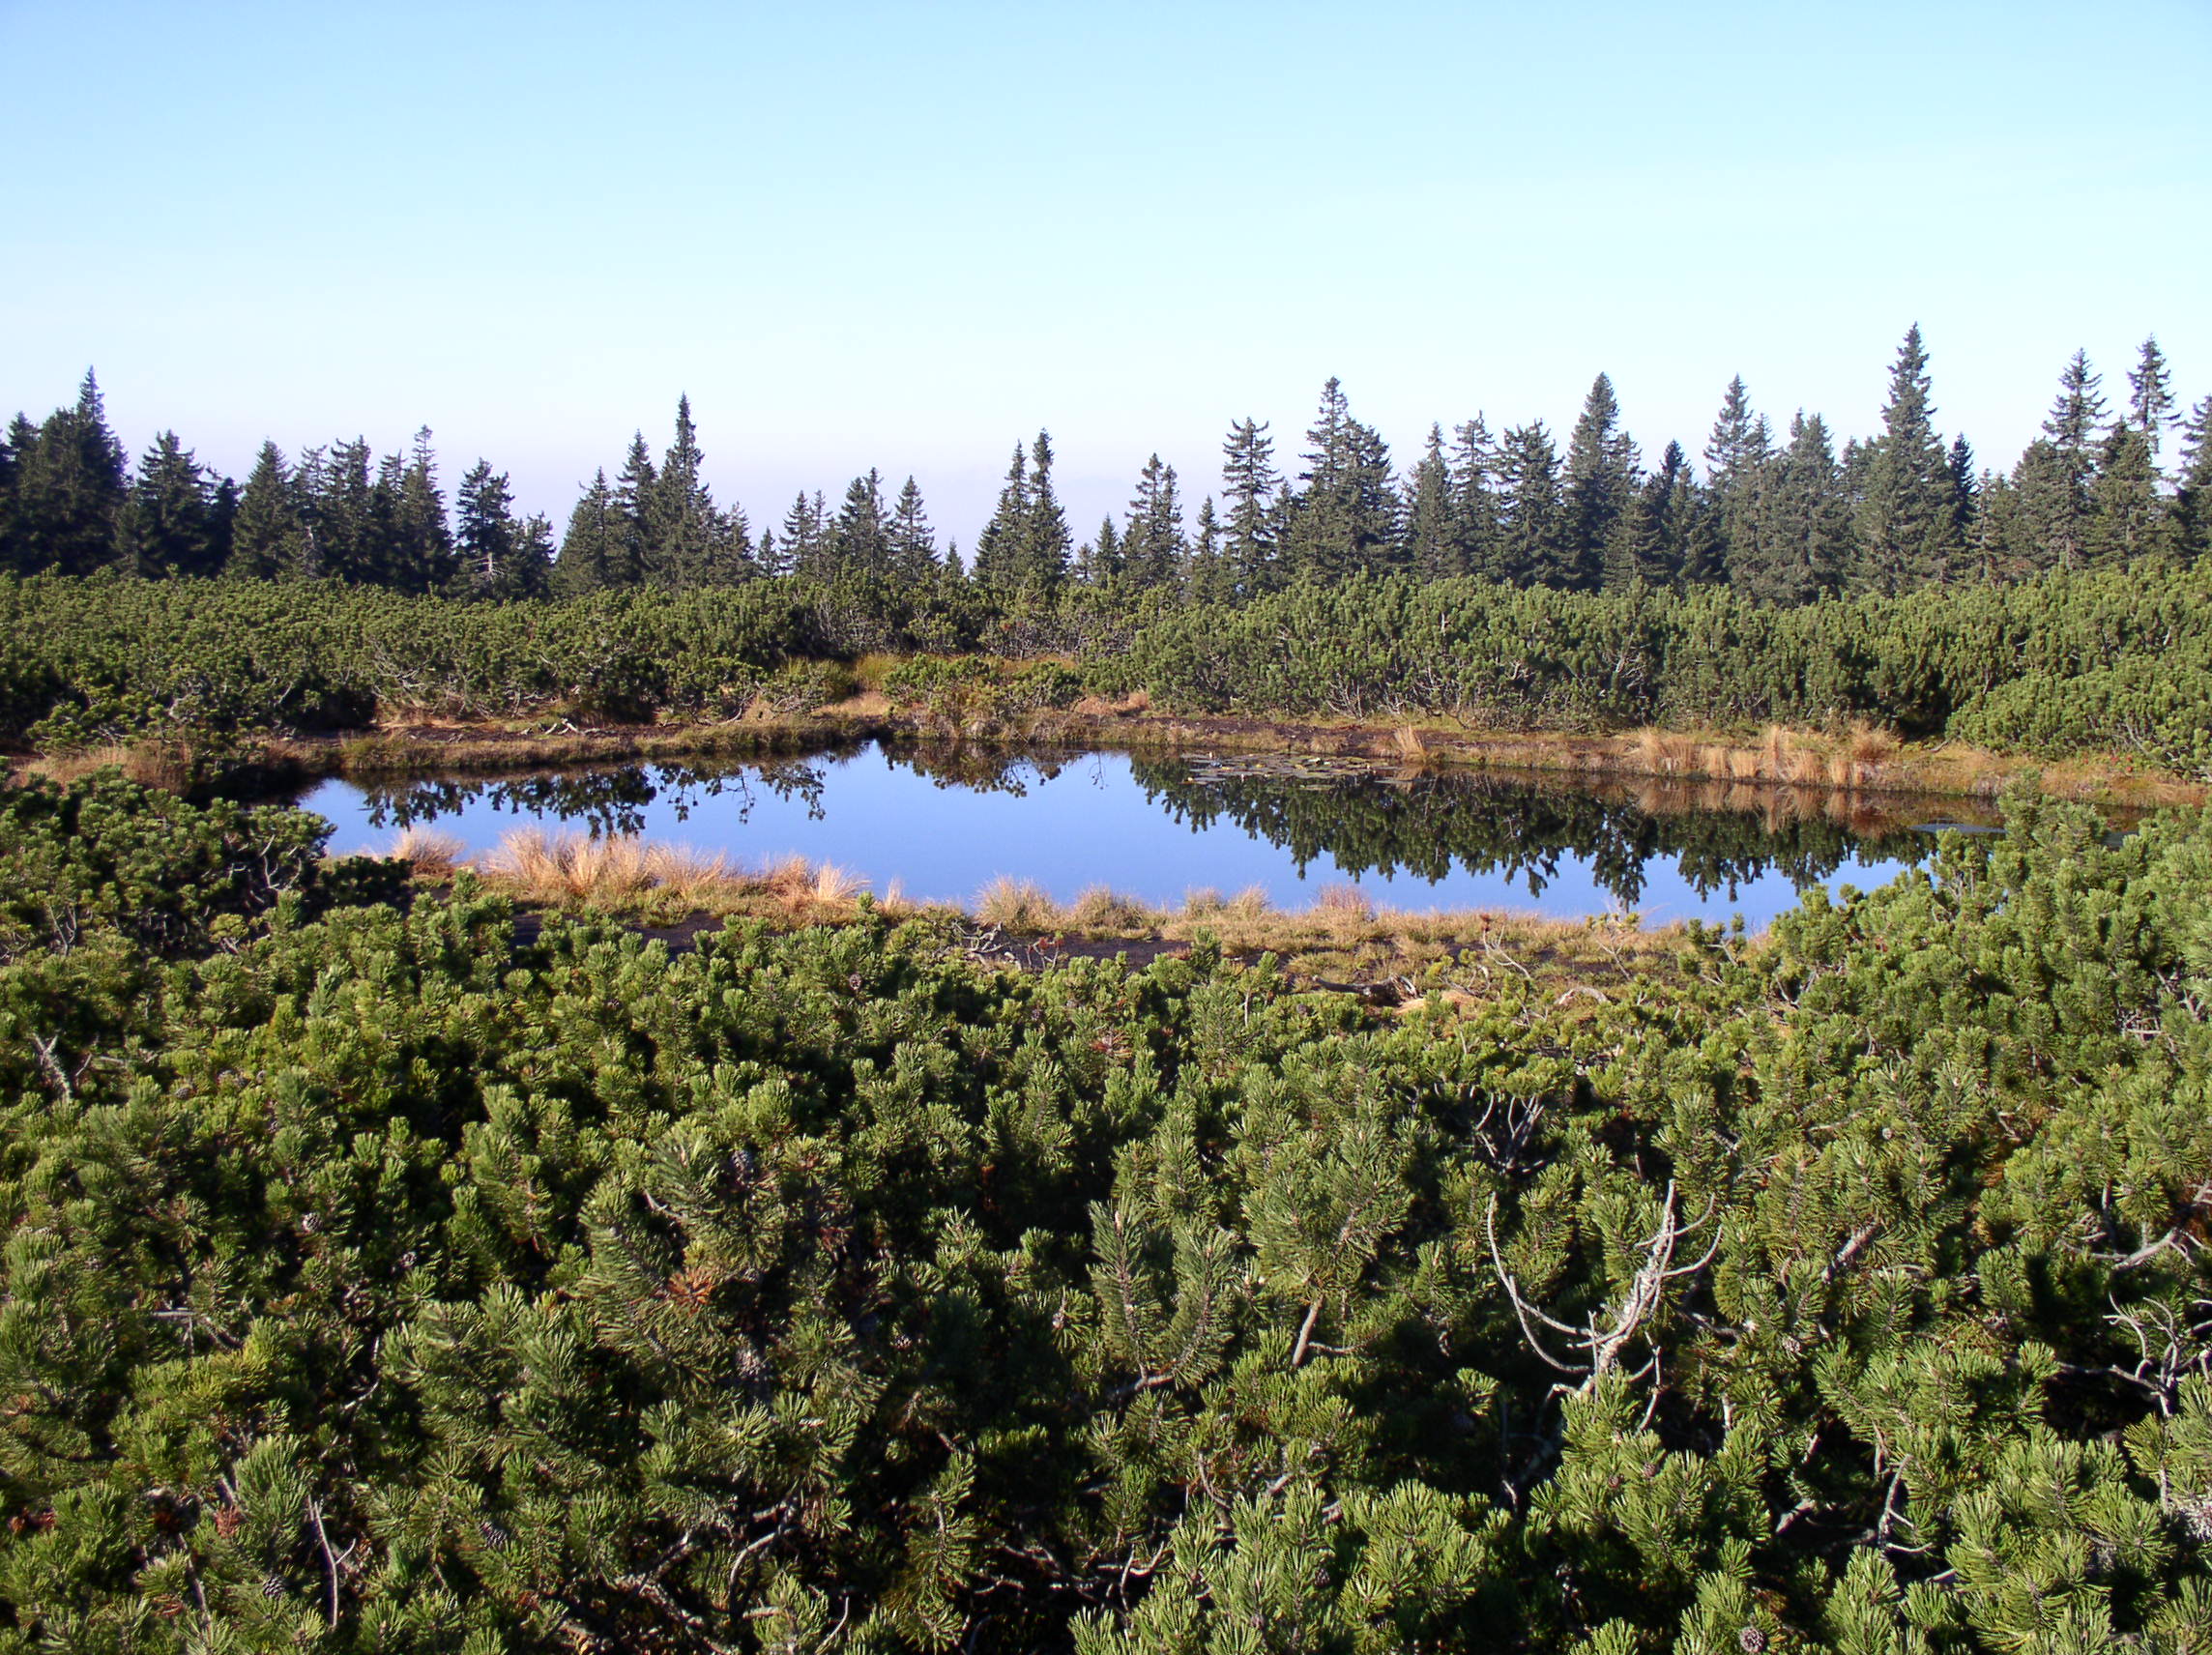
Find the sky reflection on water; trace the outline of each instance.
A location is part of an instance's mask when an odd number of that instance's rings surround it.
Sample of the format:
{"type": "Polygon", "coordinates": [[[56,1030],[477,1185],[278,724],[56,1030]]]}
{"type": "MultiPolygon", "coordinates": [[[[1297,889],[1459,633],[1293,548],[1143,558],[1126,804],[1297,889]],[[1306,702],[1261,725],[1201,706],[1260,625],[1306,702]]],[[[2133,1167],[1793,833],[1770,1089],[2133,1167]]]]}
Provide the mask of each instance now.
{"type": "Polygon", "coordinates": [[[1412,778],[1374,775],[1327,783],[1264,778],[1195,782],[1189,762],[1111,752],[1028,758],[884,748],[872,743],[853,751],[761,766],[629,767],[522,777],[434,780],[371,791],[342,780],[318,784],[300,802],[335,822],[334,850],[383,849],[408,822],[433,823],[480,854],[519,826],[627,832],[726,852],[740,864],[762,865],[794,855],[856,871],[881,892],[896,882],[911,899],[965,901],[1001,874],[1036,882],[1062,902],[1098,884],[1154,904],[1178,904],[1189,889],[1262,887],[1280,908],[1306,908],[1324,885],[1355,883],[1381,905],[1415,910],[1491,908],[1573,917],[1633,908],[1653,921],[1741,915],[1756,928],[1796,903],[1800,883],[1880,885],[1934,845],[1903,826],[1744,793],[1728,795],[1737,808],[1691,808],[1616,789],[1594,791],[1465,775],[1412,778]]]}

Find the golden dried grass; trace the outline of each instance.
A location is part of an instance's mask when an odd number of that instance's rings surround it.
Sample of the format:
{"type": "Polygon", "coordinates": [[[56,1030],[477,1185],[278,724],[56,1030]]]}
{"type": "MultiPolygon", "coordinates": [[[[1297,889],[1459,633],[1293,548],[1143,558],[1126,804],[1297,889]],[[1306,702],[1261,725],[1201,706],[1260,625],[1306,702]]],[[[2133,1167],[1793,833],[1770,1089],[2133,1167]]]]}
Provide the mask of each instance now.
{"type": "Polygon", "coordinates": [[[1150,910],[1142,902],[1099,885],[1089,887],[1080,893],[1066,912],[1067,924],[1089,931],[1121,932],[1150,928],[1153,918],[1150,910]]]}
{"type": "Polygon", "coordinates": [[[863,890],[869,882],[854,873],[825,861],[815,869],[811,891],[814,901],[826,905],[838,905],[850,902],[863,890]]]}
{"type": "Polygon", "coordinates": [[[1634,734],[1634,750],[1638,761],[1648,772],[1670,776],[1687,773],[1696,763],[1698,747],[1690,739],[1652,727],[1644,727],[1634,734]]]}
{"type": "Polygon", "coordinates": [[[29,772],[66,785],[104,769],[117,769],[128,779],[143,787],[181,793],[192,783],[195,761],[190,746],[178,742],[152,740],[131,744],[110,743],[73,752],[43,755],[26,766],[29,772]]]}
{"type": "Polygon", "coordinates": [[[1048,892],[1036,882],[1001,875],[985,886],[975,898],[974,915],[981,922],[1004,930],[1027,933],[1061,929],[1064,919],[1061,911],[1048,892]]]}
{"type": "Polygon", "coordinates": [[[1347,883],[1335,883],[1321,887],[1317,892],[1314,908],[1318,914],[1371,921],[1375,915],[1375,907],[1368,895],[1356,886],[1347,883]]]}
{"type": "Polygon", "coordinates": [[[413,877],[440,883],[451,881],[466,858],[466,846],[452,833],[412,825],[401,831],[386,854],[388,858],[406,862],[413,877]]]}

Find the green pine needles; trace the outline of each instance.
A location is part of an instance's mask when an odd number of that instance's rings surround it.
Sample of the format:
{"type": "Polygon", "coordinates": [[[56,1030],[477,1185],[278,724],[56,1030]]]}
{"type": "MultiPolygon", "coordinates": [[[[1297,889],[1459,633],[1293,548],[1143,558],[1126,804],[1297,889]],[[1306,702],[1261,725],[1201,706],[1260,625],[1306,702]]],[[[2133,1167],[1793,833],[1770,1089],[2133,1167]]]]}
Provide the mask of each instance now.
{"type": "Polygon", "coordinates": [[[1080,1651],[1087,1655],[1451,1650],[1981,1655],[2212,1647],[2212,820],[2173,812],[2116,841],[2081,809],[2016,798],[2005,835],[1947,842],[1937,869],[1835,903],[1815,895],[1761,943],[1699,932],[1631,993],[1560,1004],[1517,979],[1473,1005],[1384,1015],[1200,950],[1137,971],[1088,961],[1029,974],[982,969],[934,921],[772,932],[742,921],[685,951],[559,915],[524,944],[508,903],[471,885],[410,899],[368,864],[320,861],[321,824],[292,812],[190,805],[107,776],[0,797],[0,1651],[1080,1651]]]}

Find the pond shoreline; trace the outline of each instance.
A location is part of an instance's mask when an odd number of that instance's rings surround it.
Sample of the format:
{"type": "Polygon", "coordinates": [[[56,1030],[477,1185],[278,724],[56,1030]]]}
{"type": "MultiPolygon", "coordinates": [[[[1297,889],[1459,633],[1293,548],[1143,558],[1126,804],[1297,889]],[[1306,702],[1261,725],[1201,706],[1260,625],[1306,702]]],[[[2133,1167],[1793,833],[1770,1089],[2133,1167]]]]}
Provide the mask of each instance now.
{"type": "MultiPolygon", "coordinates": [[[[2045,793],[2072,800],[2135,808],[2203,804],[2210,790],[2109,754],[2047,762],[1945,743],[1904,746],[1866,732],[1839,735],[1771,730],[1758,738],[1703,731],[1642,731],[1615,734],[1465,729],[1441,721],[1386,725],[1080,708],[973,729],[891,711],[860,700],[809,713],[690,724],[626,725],[412,723],[260,741],[224,767],[233,780],[270,786],[333,777],[370,783],[437,771],[487,772],[703,758],[756,759],[822,752],[865,742],[1114,748],[1142,754],[1313,756],[1364,762],[1380,770],[1470,769],[1558,774],[1579,779],[1777,786],[1867,795],[1911,795],[1993,800],[2011,781],[2036,775],[2045,793]]],[[[95,759],[151,771],[163,766],[139,750],[118,750],[72,759],[17,759],[17,767],[58,771],[84,769],[95,759]]]]}

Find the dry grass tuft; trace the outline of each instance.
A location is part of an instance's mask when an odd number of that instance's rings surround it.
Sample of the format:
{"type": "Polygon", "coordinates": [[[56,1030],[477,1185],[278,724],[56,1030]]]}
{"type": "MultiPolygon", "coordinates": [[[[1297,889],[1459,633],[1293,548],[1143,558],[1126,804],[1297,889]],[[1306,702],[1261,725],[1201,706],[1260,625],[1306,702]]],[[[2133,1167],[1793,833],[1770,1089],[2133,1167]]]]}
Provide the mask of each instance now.
{"type": "Polygon", "coordinates": [[[1193,887],[1186,890],[1181,911],[1185,918],[1200,918],[1223,913],[1227,905],[1220,891],[1213,887],[1193,887]]]}
{"type": "Polygon", "coordinates": [[[634,837],[593,838],[577,832],[547,833],[540,828],[521,828],[507,833],[486,862],[487,871],[521,895],[542,902],[584,901],[603,903],[635,896],[651,884],[646,847],[634,837]]]}
{"type": "Polygon", "coordinates": [[[1105,886],[1094,886],[1081,892],[1066,913],[1067,923],[1087,931],[1107,932],[1148,931],[1153,922],[1150,908],[1136,899],[1113,891],[1105,886]]]}
{"type": "Polygon", "coordinates": [[[1430,750],[1419,729],[1410,724],[1398,726],[1393,735],[1393,742],[1400,757],[1408,763],[1416,765],[1426,763],[1431,757],[1430,750]]]}
{"type": "Polygon", "coordinates": [[[1063,915],[1048,892],[1037,883],[1003,875],[986,885],[976,897],[974,912],[978,921],[1004,930],[1026,933],[1061,929],[1063,915]]]}
{"type": "Polygon", "coordinates": [[[1314,908],[1318,914],[1357,919],[1363,921],[1372,919],[1375,915],[1374,904],[1365,892],[1354,885],[1338,883],[1323,886],[1317,893],[1314,908]]]}
{"type": "Polygon", "coordinates": [[[144,787],[181,793],[191,784],[195,769],[193,751],[185,743],[154,740],[131,744],[110,743],[74,752],[44,755],[34,760],[27,767],[28,771],[66,785],[107,769],[119,769],[127,779],[144,787]]]}
{"type": "Polygon", "coordinates": [[[1864,721],[1852,721],[1849,742],[1852,763],[1869,774],[1870,780],[1875,768],[1896,756],[1899,740],[1886,730],[1880,730],[1864,721]]]}
{"type": "Polygon", "coordinates": [[[730,908],[762,883],[732,865],[723,853],[702,853],[688,846],[650,844],[631,836],[594,838],[575,832],[550,833],[533,827],[509,832],[481,867],[488,880],[522,900],[550,904],[576,903],[620,910],[643,907],[683,912],[730,908]]]}
{"type": "Polygon", "coordinates": [[[1634,740],[1636,757],[1648,771],[1663,775],[1686,774],[1695,765],[1697,745],[1687,738],[1647,726],[1636,732],[1634,740]]]}
{"type": "Polygon", "coordinates": [[[1245,888],[1228,902],[1221,912],[1232,918],[1244,921],[1256,921],[1264,918],[1274,911],[1271,898],[1264,886],[1255,885],[1245,888]]]}
{"type": "Polygon", "coordinates": [[[854,873],[826,861],[815,869],[811,890],[812,897],[818,904],[836,905],[851,902],[869,883],[854,873]]]}
{"type": "Polygon", "coordinates": [[[466,846],[457,836],[444,831],[418,827],[409,827],[398,835],[387,855],[390,859],[405,861],[413,877],[439,883],[451,881],[465,859],[466,846]]]}

